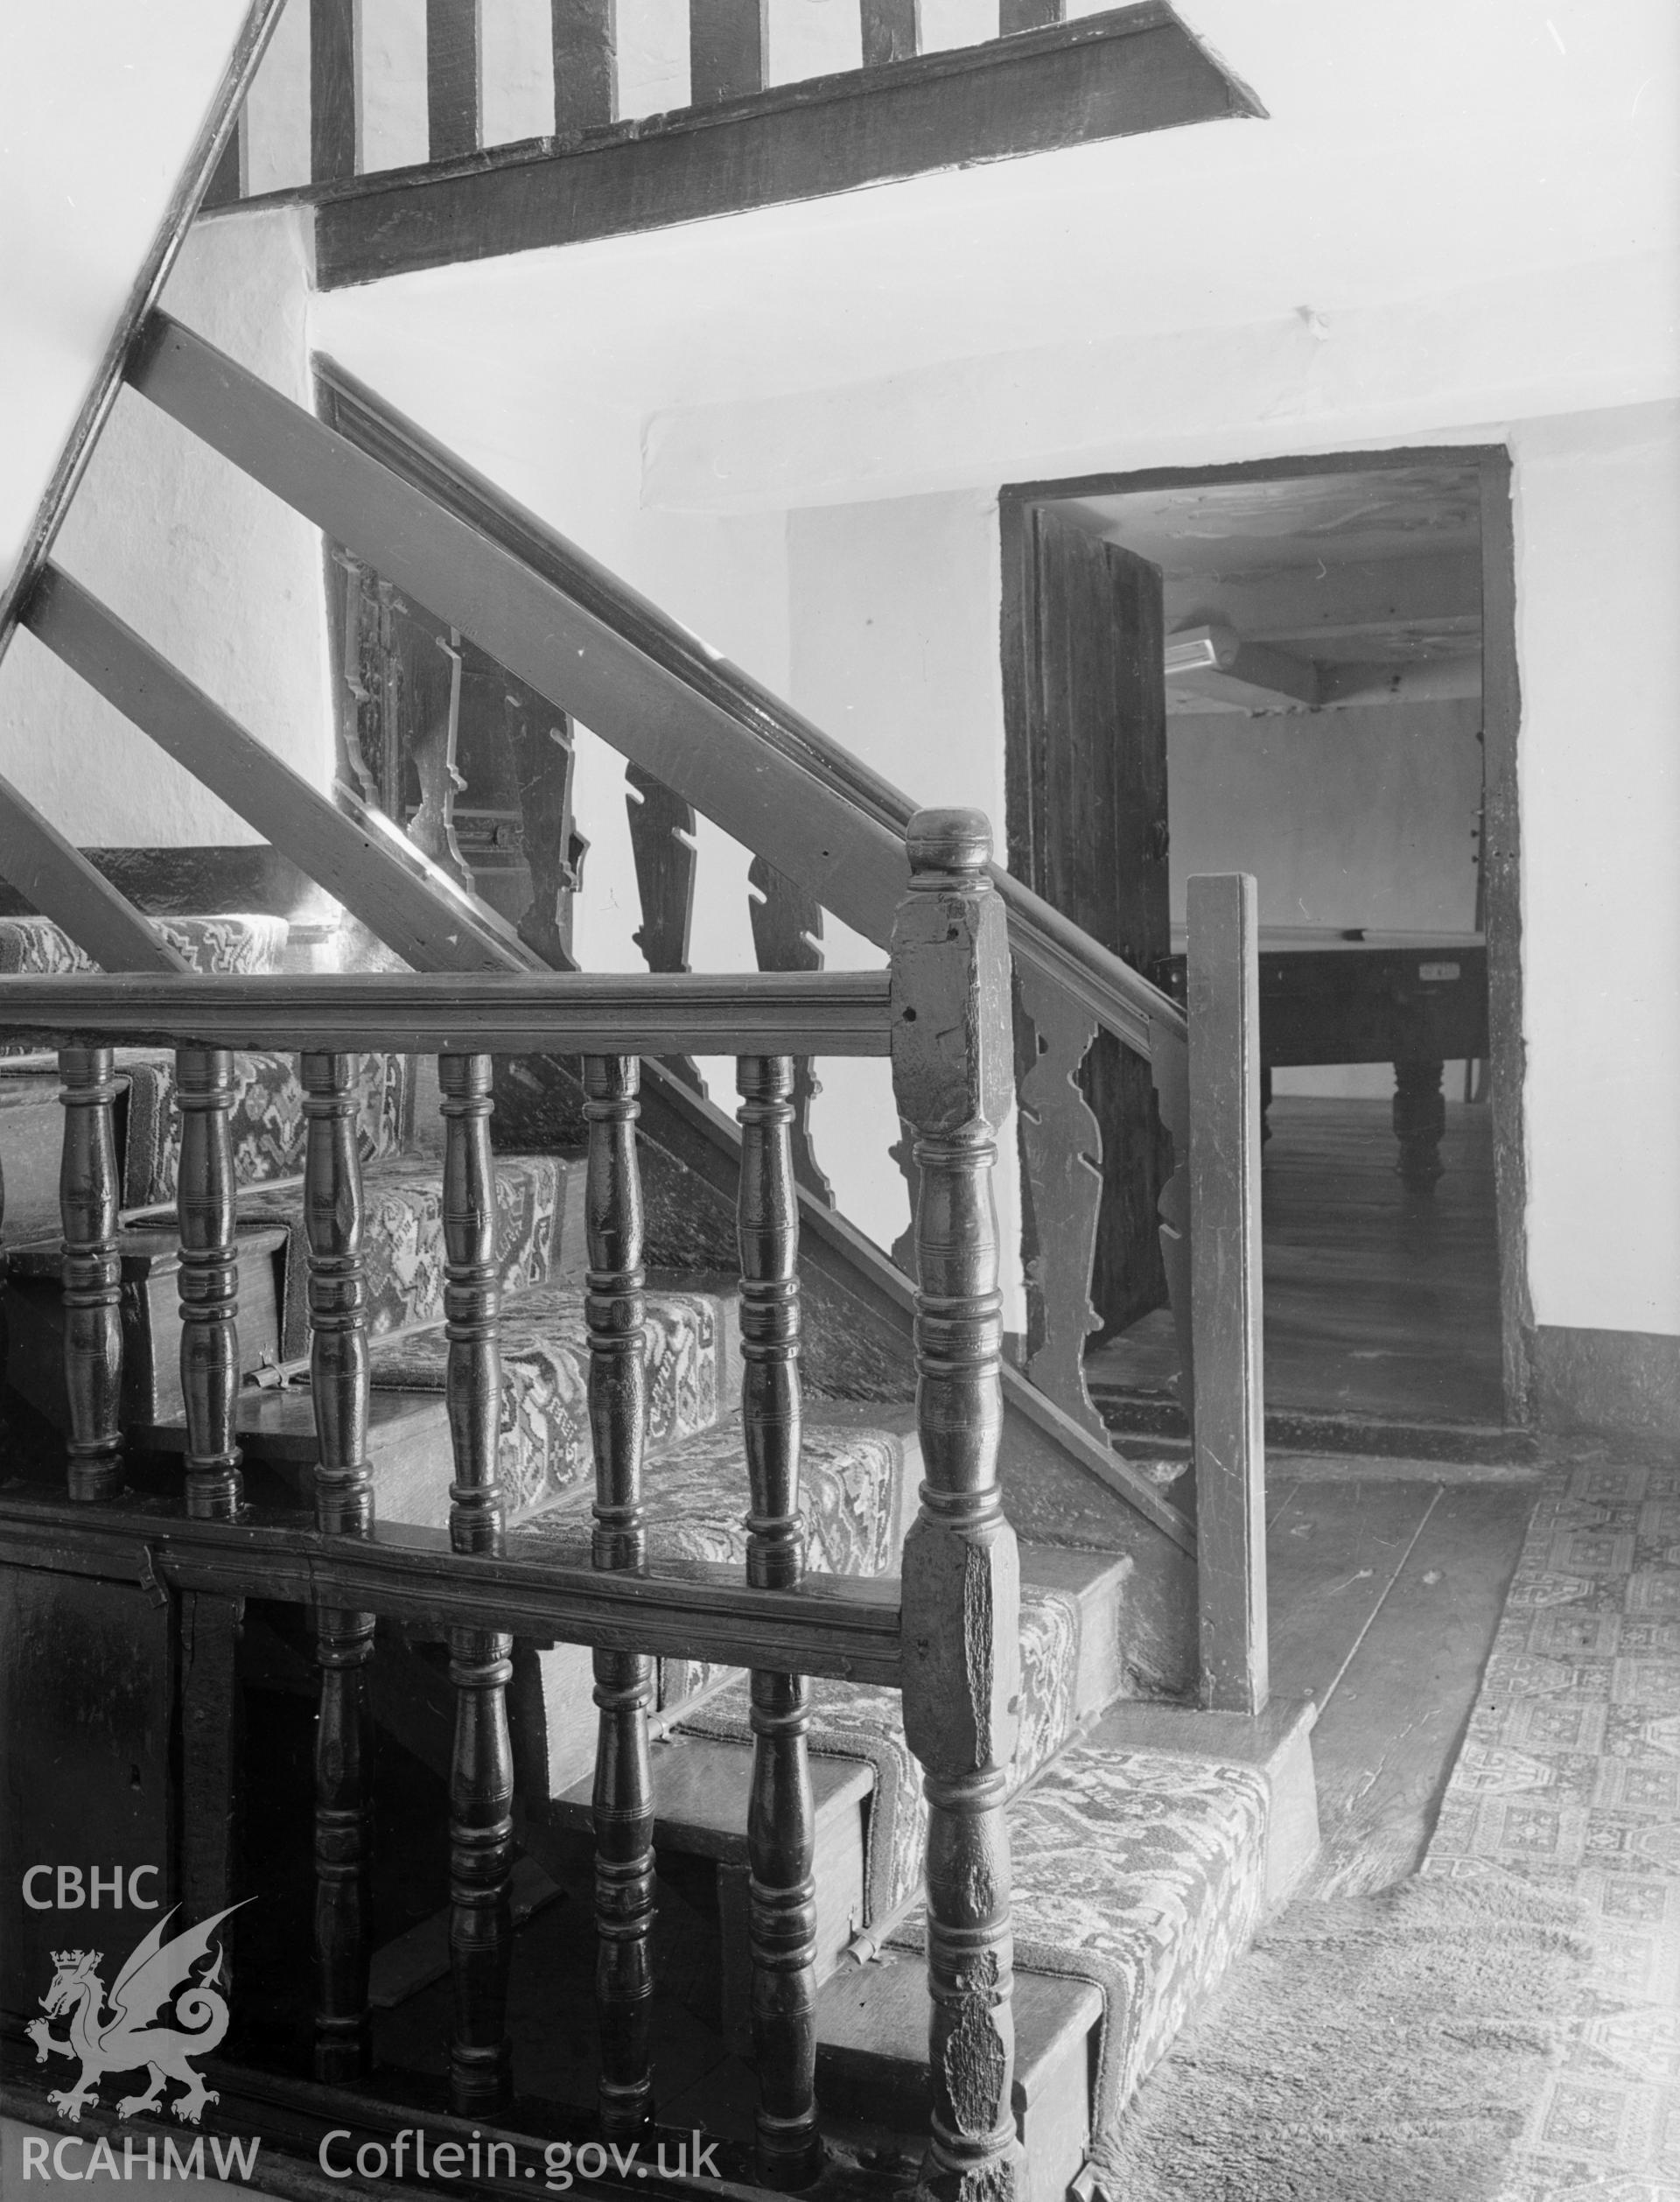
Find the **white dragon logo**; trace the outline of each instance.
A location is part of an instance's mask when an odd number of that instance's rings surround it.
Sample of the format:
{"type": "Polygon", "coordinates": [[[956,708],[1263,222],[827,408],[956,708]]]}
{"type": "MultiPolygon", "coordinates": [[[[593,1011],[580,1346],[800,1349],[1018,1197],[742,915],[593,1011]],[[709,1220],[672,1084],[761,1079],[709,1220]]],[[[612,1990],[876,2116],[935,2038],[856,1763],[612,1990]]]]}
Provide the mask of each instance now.
{"type": "Polygon", "coordinates": [[[94,2086],[104,2073],[148,2069],[149,2088],[117,2102],[117,2114],[125,2119],[158,2107],[169,2079],[188,2090],[171,2105],[175,2117],[196,2125],[206,2103],[220,2100],[187,2062],[216,2048],[230,2023],[228,2002],[217,1988],[223,1957],[219,1946],[210,1969],[195,1983],[189,1981],[192,1967],[209,1954],[214,1932],[237,1904],[165,1942],[163,1938],[174,1910],[163,1916],[130,1955],[109,1993],[109,2012],[101,2019],[107,1994],[97,1973],[104,1954],[97,1951],[53,1952],[57,1971],[41,2005],[47,2016],[30,2022],[26,2030],[36,2046],[38,2063],[46,2063],[49,2051],[81,2059],[82,2071],[75,2087],[50,2093],[49,2100],[69,2121],[78,2122],[83,2106],[97,2100],[94,2086]],[[68,2039],[53,2037],[48,2022],[68,2011],[68,2039]],[[152,2023],[164,2009],[194,2030],[152,2023]]]}

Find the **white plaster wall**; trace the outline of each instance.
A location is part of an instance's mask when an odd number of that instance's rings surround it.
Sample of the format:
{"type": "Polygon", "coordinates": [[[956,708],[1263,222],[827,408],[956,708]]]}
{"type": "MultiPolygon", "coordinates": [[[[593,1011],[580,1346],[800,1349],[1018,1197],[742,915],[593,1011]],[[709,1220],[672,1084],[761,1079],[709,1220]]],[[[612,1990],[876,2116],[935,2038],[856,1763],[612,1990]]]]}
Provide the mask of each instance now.
{"type": "MultiPolygon", "coordinates": [[[[1181,715],[1168,719],[1171,906],[1174,922],[1183,922],[1186,880],[1193,873],[1243,870],[1256,876],[1261,924],[1448,931],[1471,930],[1475,913],[1474,829],[1481,795],[1480,704],[1468,701],[1430,705],[1387,705],[1251,719],[1233,712],[1181,715]]],[[[1393,1090],[1393,1069],[1384,1063],[1280,1068],[1273,1076],[1276,1093],[1385,1099],[1393,1090]]],[[[1446,1090],[1462,1093],[1462,1067],[1448,1065],[1446,1090]]]]}
{"type": "Polygon", "coordinates": [[[168,10],[136,6],[133,0],[54,0],[46,7],[13,0],[0,10],[0,330],[4,331],[5,432],[0,438],[0,579],[10,576],[46,489],[231,55],[245,11],[226,0],[172,0],[168,10]]]}
{"type": "MultiPolygon", "coordinates": [[[[333,751],[319,533],[134,394],[122,392],[60,536],[57,560],[190,678],[317,785],[330,784],[333,751]]],[[[98,846],[248,842],[262,838],[173,763],[25,633],[18,635],[0,669],[0,768],[76,844],[98,846]]],[[[298,402],[312,403],[305,343],[306,245],[299,215],[278,210],[230,223],[206,223],[192,232],[164,296],[167,308],[298,402]]]]}
{"type": "MultiPolygon", "coordinates": [[[[999,853],[1004,845],[1003,719],[998,673],[999,543],[995,496],[968,492],[850,507],[815,508],[789,515],[788,583],[791,635],[791,700],[820,726],[920,803],[976,805],[990,817],[999,853]]],[[[855,1060],[821,1065],[823,1091],[812,1113],[816,1147],[844,1211],[882,1245],[890,1246],[909,1219],[903,1181],[886,1153],[898,1133],[886,1063],[855,1060]]],[[[1004,1266],[1006,1327],[1024,1327],[1018,1268],[1019,1193],[1012,1128],[1002,1138],[997,1187],[1004,1266]]],[[[824,945],[830,967],[878,968],[882,952],[828,917],[824,945]]]]}
{"type": "MultiPolygon", "coordinates": [[[[640,508],[641,424],[638,413],[584,402],[530,375],[517,350],[487,364],[464,353],[445,320],[420,338],[369,293],[341,293],[315,300],[312,327],[320,346],[474,466],[749,673],[780,693],[789,687],[787,524],[781,513],[699,516],[640,508]]],[[[578,828],[591,844],[575,917],[575,950],[585,969],[637,971],[646,964],[632,936],[640,921],[620,756],[584,728],[579,735],[575,795],[578,828]]],[[[754,970],[745,849],[704,817],[697,824],[698,863],[690,957],[695,970],[754,970]]],[[[733,1112],[733,1064],[703,1063],[714,1098],[733,1112]]]]}
{"type": "Polygon", "coordinates": [[[1521,779],[1531,1286],[1538,1323],[1675,1334],[1680,1324],[1680,406],[1524,424],[1513,437],[1519,663],[1522,689],[1521,779]]]}
{"type": "MultiPolygon", "coordinates": [[[[1453,442],[1507,442],[1513,452],[1518,627],[1530,1272],[1540,1324],[1680,1333],[1680,1146],[1675,1130],[1680,1046],[1680,406],[1666,403],[1452,428],[1453,442]]],[[[794,511],[788,522],[794,700],[811,717],[917,795],[1003,807],[995,520],[990,494],[980,489],[794,511]]],[[[1275,882],[1266,914],[1287,922],[1289,892],[1312,921],[1452,927],[1469,921],[1469,835],[1480,774],[1472,705],[1429,714],[1395,705],[1276,723],[1246,740],[1296,750],[1278,759],[1318,801],[1340,806],[1339,856],[1306,893],[1298,842],[1282,831],[1276,796],[1253,784],[1258,750],[1213,752],[1242,738],[1180,722],[1173,733],[1180,795],[1191,762],[1224,791],[1222,808],[1173,824],[1176,874],[1240,862],[1275,882]],[[1387,756],[1399,770],[1411,822],[1398,838],[1361,829],[1357,791],[1382,760],[1354,751],[1404,732],[1406,747],[1387,756]],[[1419,901],[1401,890],[1419,855],[1419,901]]],[[[877,1234],[891,1237],[889,1189],[863,1172],[846,1191],[877,1234]]],[[[1384,442],[1423,439],[1396,419],[1384,442]]],[[[1249,455],[1227,430],[1219,455],[1249,455]]]]}

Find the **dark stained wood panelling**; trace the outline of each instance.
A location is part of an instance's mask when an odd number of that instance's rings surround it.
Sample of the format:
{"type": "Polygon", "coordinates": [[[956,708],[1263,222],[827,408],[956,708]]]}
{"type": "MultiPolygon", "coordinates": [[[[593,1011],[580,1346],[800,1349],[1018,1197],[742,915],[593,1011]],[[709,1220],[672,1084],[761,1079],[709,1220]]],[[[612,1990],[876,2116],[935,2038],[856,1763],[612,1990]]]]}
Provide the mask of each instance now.
{"type": "MultiPolygon", "coordinates": [[[[1168,947],[1166,747],[1160,575],[1150,564],[1044,508],[1036,515],[1032,615],[1026,625],[1026,711],[1032,884],[1062,914],[1138,969],[1168,947]]],[[[1079,1081],[1102,1131],[1103,1197],[1091,1294],[1104,1334],[1124,1329],[1166,1297],[1157,1232],[1157,1203],[1163,1176],[1151,1068],[1104,1031],[1096,1037],[1079,1081]]],[[[1059,1217],[1038,1217],[1040,1245],[1053,1245],[1059,1217]]]]}

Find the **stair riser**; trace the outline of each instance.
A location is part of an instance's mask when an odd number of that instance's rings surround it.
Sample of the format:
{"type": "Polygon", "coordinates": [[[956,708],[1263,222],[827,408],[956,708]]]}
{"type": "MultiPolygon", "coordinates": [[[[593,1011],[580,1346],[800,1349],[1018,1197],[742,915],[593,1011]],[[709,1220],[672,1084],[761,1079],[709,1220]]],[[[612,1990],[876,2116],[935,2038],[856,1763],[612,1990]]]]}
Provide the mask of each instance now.
{"type": "MultiPolygon", "coordinates": [[[[928,2055],[929,2008],[924,1966],[917,1960],[903,1958],[862,1968],[847,1962],[828,1982],[820,1999],[816,2079],[818,2100],[831,2115],[882,2125],[908,2134],[926,2132],[932,2107],[928,2055]]],[[[1085,2163],[1088,2145],[1093,2034],[1101,2019],[1101,1997],[1082,1983],[1017,1973],[1014,1984],[1016,2071],[1012,2105],[1029,2179],[1020,2202],[1060,2202],[1085,2163]]]]}
{"type": "MultiPolygon", "coordinates": [[[[122,1254],[120,1310],[123,1355],[120,1414],[122,1429],[130,1432],[178,1423],[185,1413],[180,1372],[182,1324],[179,1300],[180,1268],[174,1247],[160,1232],[125,1234],[145,1244],[122,1254]]],[[[64,1381],[64,1308],[57,1276],[20,1273],[14,1268],[6,1296],[8,1382],[59,1428],[68,1427],[64,1381]]],[[[238,1336],[241,1373],[249,1374],[277,1355],[279,1337],[277,1262],[284,1234],[268,1231],[242,1233],[239,1251],[238,1336]]]]}

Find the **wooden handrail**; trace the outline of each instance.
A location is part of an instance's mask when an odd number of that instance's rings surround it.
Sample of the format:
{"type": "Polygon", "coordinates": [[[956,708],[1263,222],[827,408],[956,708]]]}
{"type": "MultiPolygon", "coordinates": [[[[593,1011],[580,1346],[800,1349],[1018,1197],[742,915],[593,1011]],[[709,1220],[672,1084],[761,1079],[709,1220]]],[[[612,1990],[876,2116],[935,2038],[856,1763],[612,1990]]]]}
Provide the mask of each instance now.
{"type": "MultiPolygon", "coordinates": [[[[323,365],[344,402],[340,430],[332,431],[164,314],[155,314],[132,363],[130,379],[155,403],[610,743],[792,877],[864,936],[885,947],[908,874],[902,838],[911,800],[349,376],[323,365]]],[[[990,873],[1010,914],[1012,950],[1070,990],[1128,1047],[1148,1058],[1185,1035],[1184,1014],[1168,997],[994,865],[990,873]]]]}
{"type": "MultiPolygon", "coordinates": [[[[333,397],[337,431],[405,480],[423,487],[437,505],[514,552],[558,589],[738,722],[753,738],[799,766],[879,825],[900,837],[916,807],[911,798],[807,719],[458,458],[338,363],[321,357],[316,371],[333,397]]],[[[1137,1054],[1151,1055],[1153,1028],[1183,1036],[1184,1014],[1171,998],[995,862],[989,872],[1012,916],[1012,948],[1061,985],[1137,1054]]]]}
{"type": "Polygon", "coordinates": [[[47,558],[123,380],[133,348],[158,298],[214,175],[286,0],[251,0],[217,89],[84,396],[83,403],[44,495],[17,566],[0,591],[0,658],[4,658],[28,593],[47,558]]]}
{"type": "Polygon", "coordinates": [[[482,973],[466,999],[459,976],[451,972],[258,976],[188,973],[179,977],[80,975],[0,978],[0,1028],[43,1035],[77,1035],[86,1043],[472,1054],[662,1055],[691,1050],[776,1056],[803,1054],[886,1055],[890,1047],[889,975],[884,971],[754,974],[482,973]]]}
{"type": "Polygon", "coordinates": [[[730,1564],[654,1558],[639,1570],[607,1574],[541,1554],[486,1555],[453,1552],[447,1531],[378,1523],[362,1538],[321,1532],[309,1515],[250,1510],[236,1523],[194,1519],[164,1504],[108,1504],[94,1510],[14,1489],[0,1497],[0,1516],[10,1564],[138,1580],[180,1589],[374,1612],[434,1627],[499,1628],[538,1639],[640,1648],[734,1666],[768,1665],[898,1687],[900,1672],[900,1584],[896,1579],[810,1577],[796,1591],[750,1588],[730,1564]]]}

